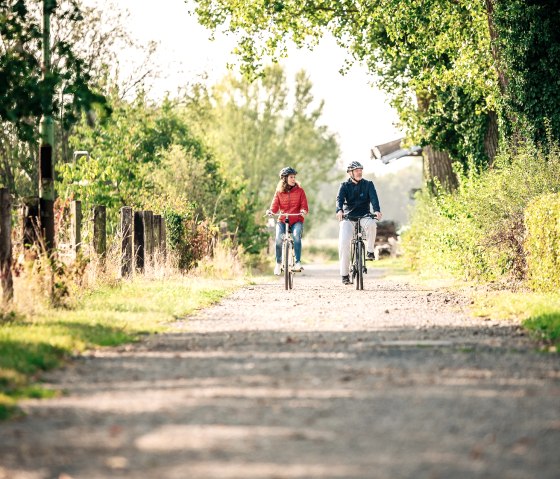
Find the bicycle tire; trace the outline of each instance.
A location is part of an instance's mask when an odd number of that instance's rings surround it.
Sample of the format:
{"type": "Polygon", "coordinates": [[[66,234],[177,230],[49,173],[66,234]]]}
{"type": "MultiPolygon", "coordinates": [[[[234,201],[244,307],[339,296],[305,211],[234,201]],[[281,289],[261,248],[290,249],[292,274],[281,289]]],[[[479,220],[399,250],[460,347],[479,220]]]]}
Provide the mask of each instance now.
{"type": "Polygon", "coordinates": [[[289,262],[290,246],[288,241],[285,241],[283,245],[283,256],[282,254],[283,264],[285,289],[288,290],[289,288],[289,279],[290,271],[289,262]]]}
{"type": "Polygon", "coordinates": [[[353,283],[356,276],[355,258],[356,252],[356,242],[354,242],[351,248],[350,266],[350,270],[351,282],[353,283]]]}
{"type": "Polygon", "coordinates": [[[293,283],[295,274],[293,269],[295,265],[295,261],[294,254],[295,253],[294,246],[293,242],[290,242],[289,245],[289,289],[293,289],[293,283]]]}
{"type": "Polygon", "coordinates": [[[359,240],[356,244],[356,255],[355,268],[357,277],[356,278],[356,290],[363,290],[363,276],[364,268],[363,270],[364,262],[364,244],[359,240]]]}
{"type": "Polygon", "coordinates": [[[363,290],[364,288],[363,284],[364,280],[364,273],[366,269],[365,264],[365,247],[363,242],[360,242],[360,290],[363,290]]]}

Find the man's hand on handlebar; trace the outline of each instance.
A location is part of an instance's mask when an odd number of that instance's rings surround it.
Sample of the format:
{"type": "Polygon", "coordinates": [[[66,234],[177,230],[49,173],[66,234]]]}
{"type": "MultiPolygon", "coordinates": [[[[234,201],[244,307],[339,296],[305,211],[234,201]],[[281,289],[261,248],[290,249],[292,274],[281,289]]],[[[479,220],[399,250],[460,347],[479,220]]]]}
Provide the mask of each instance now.
{"type": "Polygon", "coordinates": [[[306,210],[302,209],[300,212],[302,216],[306,216],[308,212],[306,210]]]}
{"type": "Polygon", "coordinates": [[[382,217],[382,213],[378,211],[377,211],[375,213],[374,211],[375,220],[376,218],[379,222],[380,221],[382,217]]]}

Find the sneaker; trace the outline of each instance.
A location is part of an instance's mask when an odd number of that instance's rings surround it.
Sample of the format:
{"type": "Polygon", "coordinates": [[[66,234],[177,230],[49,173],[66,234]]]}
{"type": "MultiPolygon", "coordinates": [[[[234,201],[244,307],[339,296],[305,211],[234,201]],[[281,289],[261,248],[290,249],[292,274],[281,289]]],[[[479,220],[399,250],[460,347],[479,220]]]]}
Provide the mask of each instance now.
{"type": "Polygon", "coordinates": [[[293,268],[293,271],[301,271],[303,269],[300,262],[296,262],[293,268]]]}
{"type": "Polygon", "coordinates": [[[351,284],[350,283],[349,275],[345,275],[347,276],[342,276],[342,283],[345,285],[351,284]]]}
{"type": "Polygon", "coordinates": [[[372,252],[367,252],[366,259],[369,260],[375,260],[375,254],[372,252]]]}
{"type": "Polygon", "coordinates": [[[282,271],[282,267],[281,263],[276,263],[274,270],[274,274],[277,275],[281,275],[282,271]]]}

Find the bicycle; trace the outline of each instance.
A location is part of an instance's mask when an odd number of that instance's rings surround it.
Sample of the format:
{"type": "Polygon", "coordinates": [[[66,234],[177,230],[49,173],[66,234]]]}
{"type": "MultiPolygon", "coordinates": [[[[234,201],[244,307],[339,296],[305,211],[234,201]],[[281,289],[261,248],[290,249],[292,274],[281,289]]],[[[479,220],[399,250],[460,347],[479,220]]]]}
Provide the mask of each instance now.
{"type": "Polygon", "coordinates": [[[300,271],[294,270],[295,260],[295,256],[294,243],[292,235],[291,227],[289,223],[289,216],[301,216],[301,213],[289,214],[280,212],[278,213],[271,213],[267,216],[275,216],[279,217],[284,216],[285,231],[282,235],[282,272],[284,276],[285,290],[293,289],[293,282],[295,273],[300,271]]]}
{"type": "Polygon", "coordinates": [[[356,290],[363,290],[363,275],[367,274],[365,246],[360,220],[364,218],[372,218],[376,220],[375,216],[371,214],[368,214],[363,216],[355,217],[347,215],[343,215],[343,219],[344,219],[354,222],[354,230],[351,245],[351,261],[350,274],[352,284],[356,279],[356,290]]]}

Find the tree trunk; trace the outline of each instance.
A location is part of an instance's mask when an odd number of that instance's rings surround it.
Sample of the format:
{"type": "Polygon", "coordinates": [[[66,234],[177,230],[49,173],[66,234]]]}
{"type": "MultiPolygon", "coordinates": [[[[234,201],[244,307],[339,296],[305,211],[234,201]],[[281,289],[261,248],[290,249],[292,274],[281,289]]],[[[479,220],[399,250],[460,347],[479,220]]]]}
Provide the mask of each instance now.
{"type": "Polygon", "coordinates": [[[499,85],[501,93],[504,94],[508,84],[508,80],[506,75],[502,68],[497,42],[498,34],[497,34],[494,22],[494,5],[497,0],[485,0],[487,15],[490,37],[490,43],[491,51],[497,71],[499,81],[499,85]]]}
{"type": "Polygon", "coordinates": [[[452,191],[458,187],[458,181],[455,172],[453,171],[451,158],[449,156],[446,152],[436,150],[429,146],[423,147],[424,165],[424,174],[427,181],[433,185],[435,179],[448,191],[452,191]]]}

